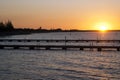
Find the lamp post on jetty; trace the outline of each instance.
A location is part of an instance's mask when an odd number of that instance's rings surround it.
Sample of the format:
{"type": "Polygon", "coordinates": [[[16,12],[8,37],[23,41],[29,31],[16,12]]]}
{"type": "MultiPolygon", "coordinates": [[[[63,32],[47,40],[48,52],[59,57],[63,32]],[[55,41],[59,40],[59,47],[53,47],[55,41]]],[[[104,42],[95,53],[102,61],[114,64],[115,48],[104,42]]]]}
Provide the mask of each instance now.
{"type": "Polygon", "coordinates": [[[64,50],[68,49],[66,47],[66,35],[65,37],[65,46],[62,47],[63,51],[64,50]]]}

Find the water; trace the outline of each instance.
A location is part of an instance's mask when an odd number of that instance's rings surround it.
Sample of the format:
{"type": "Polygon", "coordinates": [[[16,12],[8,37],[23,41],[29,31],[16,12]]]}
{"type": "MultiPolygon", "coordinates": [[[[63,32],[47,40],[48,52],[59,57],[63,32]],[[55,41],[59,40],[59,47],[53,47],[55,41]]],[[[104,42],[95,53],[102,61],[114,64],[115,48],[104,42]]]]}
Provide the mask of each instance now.
{"type": "MultiPolygon", "coordinates": [[[[120,52],[112,50],[104,50],[100,52],[87,50],[86,51],[72,50],[66,50],[68,51],[60,50],[0,50],[0,80],[120,80],[120,52]]],[[[21,35],[5,37],[3,38],[16,39],[14,38],[25,39],[64,39],[66,35],[67,39],[99,39],[97,38],[106,39],[119,39],[120,37],[119,33],[114,33],[116,32],[110,33],[91,33],[85,32],[87,33],[81,32],[75,32],[71,33],[67,32],[69,33],[45,33],[39,34],[21,35]]],[[[2,43],[2,41],[0,44],[45,44],[49,44],[47,43],[42,43],[30,42],[26,43],[22,42],[14,42],[16,43],[7,42],[2,43]]],[[[85,45],[87,43],[76,43],[75,44],[76,45],[81,44],[85,45]]],[[[48,43],[50,44],[54,44],[58,45],[62,43],[48,43]]],[[[112,44],[119,45],[118,43],[109,43],[110,46],[112,44]]],[[[102,43],[102,45],[105,44],[106,46],[106,43],[102,43]]],[[[100,43],[96,45],[101,45],[100,43]]],[[[70,44],[74,44],[75,43],[73,43],[70,44]]]]}
{"type": "Polygon", "coordinates": [[[8,38],[13,39],[65,39],[65,37],[68,39],[102,39],[100,40],[105,39],[103,40],[108,39],[112,39],[110,40],[115,39],[120,39],[120,32],[106,32],[108,33],[102,32],[58,32],[56,33],[41,33],[39,34],[35,33],[37,34],[25,35],[17,35],[5,37],[3,38],[7,38],[8,40],[8,38]]]}

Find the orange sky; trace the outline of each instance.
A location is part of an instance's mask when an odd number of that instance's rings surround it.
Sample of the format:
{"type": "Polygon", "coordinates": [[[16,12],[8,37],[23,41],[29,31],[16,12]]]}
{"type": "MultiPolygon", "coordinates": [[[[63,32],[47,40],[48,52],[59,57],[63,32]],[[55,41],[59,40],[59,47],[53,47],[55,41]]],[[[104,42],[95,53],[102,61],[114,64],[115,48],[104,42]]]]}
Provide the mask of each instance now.
{"type": "Polygon", "coordinates": [[[16,28],[39,28],[40,26],[43,28],[51,29],[52,28],[73,29],[92,30],[99,29],[99,27],[103,24],[107,25],[108,29],[120,29],[120,4],[120,0],[0,0],[0,21],[7,21],[8,19],[12,21],[16,28]]]}

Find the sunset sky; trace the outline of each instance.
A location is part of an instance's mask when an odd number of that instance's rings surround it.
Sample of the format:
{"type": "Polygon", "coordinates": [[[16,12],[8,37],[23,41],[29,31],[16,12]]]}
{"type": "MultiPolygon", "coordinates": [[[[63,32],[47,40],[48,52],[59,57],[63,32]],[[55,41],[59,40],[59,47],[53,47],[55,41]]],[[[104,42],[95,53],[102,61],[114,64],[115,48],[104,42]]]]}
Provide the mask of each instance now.
{"type": "Polygon", "coordinates": [[[107,26],[107,29],[120,29],[120,0],[0,0],[0,21],[4,21],[11,20],[17,29],[18,28],[38,28],[40,27],[49,29],[54,28],[71,29],[94,30],[99,29],[100,26],[107,26]]]}

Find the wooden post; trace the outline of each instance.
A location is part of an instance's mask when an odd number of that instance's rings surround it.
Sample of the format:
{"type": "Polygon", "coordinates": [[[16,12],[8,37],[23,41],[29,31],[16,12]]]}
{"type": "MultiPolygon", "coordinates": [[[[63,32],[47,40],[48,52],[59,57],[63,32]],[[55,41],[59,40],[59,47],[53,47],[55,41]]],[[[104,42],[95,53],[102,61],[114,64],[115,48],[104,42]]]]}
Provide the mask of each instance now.
{"type": "Polygon", "coordinates": [[[57,39],[56,42],[59,42],[57,39]]]}
{"type": "Polygon", "coordinates": [[[44,49],[49,50],[50,50],[50,47],[47,47],[44,49]]]}
{"type": "Polygon", "coordinates": [[[14,49],[19,49],[19,47],[17,46],[15,46],[14,49]]]}
{"type": "Polygon", "coordinates": [[[4,47],[2,46],[0,46],[0,49],[4,49],[4,47]]]}
{"type": "Polygon", "coordinates": [[[100,48],[98,48],[98,51],[102,51],[102,49],[100,48]]]}
{"type": "Polygon", "coordinates": [[[33,47],[29,47],[30,50],[34,50],[36,48],[33,47]]]}
{"type": "Polygon", "coordinates": [[[79,49],[83,51],[84,49],[85,48],[81,48],[79,49]]]}
{"type": "Polygon", "coordinates": [[[117,51],[120,51],[120,48],[117,48],[117,51]]]}
{"type": "Polygon", "coordinates": [[[18,42],[22,42],[22,40],[18,40],[18,42]]]}
{"type": "Polygon", "coordinates": [[[27,42],[30,42],[32,40],[27,40],[27,42]]]}
{"type": "Polygon", "coordinates": [[[40,42],[38,39],[37,42],[40,42]]]}
{"type": "Polygon", "coordinates": [[[4,42],[4,40],[0,40],[0,42],[4,42]]]}
{"type": "Polygon", "coordinates": [[[65,37],[65,47],[66,45],[66,35],[65,37]]]}
{"type": "Polygon", "coordinates": [[[8,40],[8,42],[12,42],[12,40],[8,40]]]}
{"type": "Polygon", "coordinates": [[[46,40],[46,42],[49,42],[49,40],[46,40]]]}
{"type": "Polygon", "coordinates": [[[67,48],[66,47],[62,47],[63,50],[67,50],[67,48]]]}

